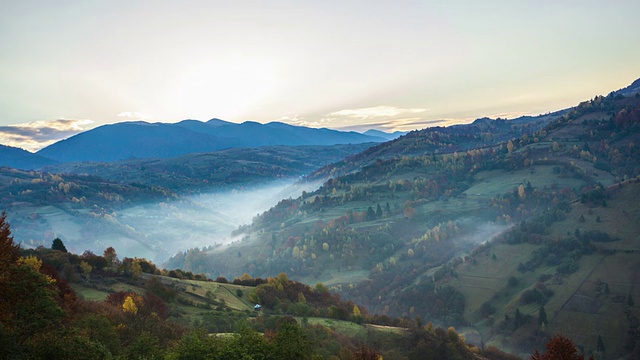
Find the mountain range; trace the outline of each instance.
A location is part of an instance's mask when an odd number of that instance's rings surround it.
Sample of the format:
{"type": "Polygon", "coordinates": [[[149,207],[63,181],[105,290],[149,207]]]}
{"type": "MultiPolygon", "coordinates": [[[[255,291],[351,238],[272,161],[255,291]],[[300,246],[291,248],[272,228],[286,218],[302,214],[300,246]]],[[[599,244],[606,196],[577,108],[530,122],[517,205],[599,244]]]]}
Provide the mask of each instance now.
{"type": "Polygon", "coordinates": [[[239,124],[213,119],[207,122],[195,120],[185,120],[174,124],[160,123],[151,123],[140,121],[104,125],[60,141],[40,150],[37,154],[59,162],[71,162],[94,161],[109,162],[133,158],[163,158],[174,157],[191,153],[203,153],[230,148],[246,147],[253,148],[265,146],[282,145],[294,146],[303,145],[320,145],[353,144],[387,141],[383,138],[352,132],[345,132],[323,128],[319,129],[296,126],[275,122],[265,124],[249,121],[239,124]]]}

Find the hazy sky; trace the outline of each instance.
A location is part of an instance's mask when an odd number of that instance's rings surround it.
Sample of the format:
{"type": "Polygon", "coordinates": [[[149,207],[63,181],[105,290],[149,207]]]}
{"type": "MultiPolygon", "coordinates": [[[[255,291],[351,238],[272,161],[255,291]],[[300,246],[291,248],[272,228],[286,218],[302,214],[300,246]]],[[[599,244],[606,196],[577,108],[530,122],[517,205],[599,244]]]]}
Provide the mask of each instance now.
{"type": "Polygon", "coordinates": [[[207,120],[215,117],[236,122],[251,120],[262,122],[279,121],[310,126],[361,130],[370,127],[386,130],[406,130],[426,127],[440,119],[463,123],[482,116],[509,116],[545,113],[624,87],[640,76],[640,0],[612,1],[375,1],[278,1],[213,0],[191,1],[81,1],[17,0],[0,2],[0,142],[34,150],[51,141],[101,124],[138,119],[167,122],[189,119],[207,120]]]}

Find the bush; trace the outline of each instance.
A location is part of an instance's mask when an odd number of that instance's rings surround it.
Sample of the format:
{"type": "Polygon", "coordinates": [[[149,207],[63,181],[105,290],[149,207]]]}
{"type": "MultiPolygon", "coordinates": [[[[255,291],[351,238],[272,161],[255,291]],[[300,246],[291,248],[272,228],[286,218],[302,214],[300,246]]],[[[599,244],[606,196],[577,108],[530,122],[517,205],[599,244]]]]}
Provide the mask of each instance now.
{"type": "Polygon", "coordinates": [[[567,259],[561,263],[556,269],[558,273],[565,274],[570,274],[574,273],[578,270],[579,266],[577,262],[573,259],[567,259]]]}

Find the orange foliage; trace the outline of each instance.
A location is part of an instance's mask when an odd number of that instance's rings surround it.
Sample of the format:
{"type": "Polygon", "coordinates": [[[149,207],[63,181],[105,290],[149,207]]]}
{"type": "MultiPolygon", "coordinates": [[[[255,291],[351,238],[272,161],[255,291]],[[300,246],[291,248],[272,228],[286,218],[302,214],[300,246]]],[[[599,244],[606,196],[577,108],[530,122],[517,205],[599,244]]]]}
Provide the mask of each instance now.
{"type": "MultiPolygon", "coordinates": [[[[549,338],[549,341],[546,345],[546,351],[540,355],[537,349],[531,357],[532,360],[584,360],[584,355],[579,355],[578,350],[572,340],[558,333],[554,338],[549,338]]],[[[589,359],[593,360],[593,356],[589,359]]]]}

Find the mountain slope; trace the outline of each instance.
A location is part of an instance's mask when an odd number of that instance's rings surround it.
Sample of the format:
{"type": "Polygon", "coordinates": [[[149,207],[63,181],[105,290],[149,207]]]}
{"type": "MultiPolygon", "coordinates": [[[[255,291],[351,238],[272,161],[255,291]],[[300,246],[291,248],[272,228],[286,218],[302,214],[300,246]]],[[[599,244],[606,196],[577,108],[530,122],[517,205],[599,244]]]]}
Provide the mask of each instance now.
{"type": "Polygon", "coordinates": [[[0,145],[0,166],[6,166],[18,169],[28,170],[41,168],[42,166],[55,164],[55,161],[36,154],[31,153],[25,150],[13,147],[2,145],[0,145]]]}
{"type": "MultiPolygon", "coordinates": [[[[522,234],[535,243],[501,255],[513,262],[526,264],[539,241],[550,246],[563,238],[545,238],[548,228],[578,201],[603,203],[602,189],[640,175],[640,115],[640,98],[611,95],[606,97],[598,96],[571,109],[557,114],[511,121],[478,120],[472,124],[414,132],[391,142],[378,145],[338,163],[326,166],[316,178],[330,178],[321,188],[296,199],[286,199],[254,219],[252,224],[237,230],[244,240],[224,249],[195,249],[176,255],[168,264],[210,274],[239,274],[248,270],[254,275],[265,276],[285,271],[291,276],[309,283],[321,281],[375,312],[398,316],[416,316],[444,324],[478,324],[474,314],[483,304],[451,280],[459,277],[458,269],[484,243],[507,229],[540,216],[545,227],[526,225],[522,234]]],[[[520,335],[529,316],[538,309],[520,309],[520,317],[511,312],[501,336],[514,343],[530,334],[520,335]]],[[[570,261],[587,249],[571,241],[569,250],[555,253],[554,268],[562,277],[576,265],[570,261]]],[[[475,288],[491,287],[492,279],[476,280],[475,288]]],[[[529,351],[539,343],[532,341],[520,344],[529,351]]],[[[476,343],[486,340],[482,331],[476,343]]],[[[615,330],[618,337],[624,337],[626,333],[615,330]]],[[[545,297],[553,296],[540,290],[545,297]]]]}
{"type": "Polygon", "coordinates": [[[51,145],[39,151],[37,154],[62,162],[99,161],[109,162],[133,158],[167,158],[193,153],[201,153],[236,147],[258,147],[270,145],[326,145],[374,142],[380,142],[385,140],[352,132],[343,132],[326,129],[315,129],[288,125],[280,123],[261,124],[254,122],[235,124],[217,119],[213,119],[206,123],[195,120],[187,120],[174,124],[135,122],[120,123],[102,126],[79,134],[51,145]]]}

